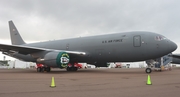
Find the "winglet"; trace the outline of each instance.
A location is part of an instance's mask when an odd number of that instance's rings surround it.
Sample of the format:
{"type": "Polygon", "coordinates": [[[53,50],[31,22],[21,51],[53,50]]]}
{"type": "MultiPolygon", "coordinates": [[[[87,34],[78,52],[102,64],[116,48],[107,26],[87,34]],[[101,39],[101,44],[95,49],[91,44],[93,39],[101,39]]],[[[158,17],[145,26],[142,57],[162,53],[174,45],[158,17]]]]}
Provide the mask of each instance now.
{"type": "Polygon", "coordinates": [[[19,33],[14,24],[13,21],[9,21],[9,27],[11,39],[11,43],[15,45],[19,45],[26,44],[19,33]]]}

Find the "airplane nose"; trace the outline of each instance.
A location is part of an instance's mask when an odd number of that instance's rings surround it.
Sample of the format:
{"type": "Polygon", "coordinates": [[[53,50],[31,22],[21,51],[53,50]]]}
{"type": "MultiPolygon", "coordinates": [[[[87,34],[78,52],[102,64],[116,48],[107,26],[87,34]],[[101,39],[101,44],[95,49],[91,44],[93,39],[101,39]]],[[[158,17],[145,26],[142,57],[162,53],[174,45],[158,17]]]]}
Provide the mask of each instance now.
{"type": "Polygon", "coordinates": [[[177,49],[177,44],[171,41],[170,41],[169,45],[171,50],[174,51],[177,49]]]}

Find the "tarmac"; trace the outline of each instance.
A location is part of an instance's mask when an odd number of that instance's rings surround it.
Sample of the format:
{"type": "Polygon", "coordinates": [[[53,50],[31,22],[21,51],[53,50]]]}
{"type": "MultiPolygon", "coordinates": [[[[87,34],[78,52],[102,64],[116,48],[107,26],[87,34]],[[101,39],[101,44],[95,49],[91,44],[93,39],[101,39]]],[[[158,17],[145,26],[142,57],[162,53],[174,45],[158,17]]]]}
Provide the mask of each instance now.
{"type": "Polygon", "coordinates": [[[114,97],[179,97],[180,93],[180,68],[174,68],[170,71],[165,71],[159,72],[155,71],[150,74],[151,80],[152,85],[146,85],[148,74],[145,73],[145,68],[131,69],[114,68],[112,69],[99,69],[81,69],[76,72],[67,72],[66,70],[54,69],[50,72],[39,73],[34,69],[0,69],[0,97],[58,97],[114,97]],[[50,87],[53,76],[55,79],[55,86],[57,87],[52,88],[50,87]]]}

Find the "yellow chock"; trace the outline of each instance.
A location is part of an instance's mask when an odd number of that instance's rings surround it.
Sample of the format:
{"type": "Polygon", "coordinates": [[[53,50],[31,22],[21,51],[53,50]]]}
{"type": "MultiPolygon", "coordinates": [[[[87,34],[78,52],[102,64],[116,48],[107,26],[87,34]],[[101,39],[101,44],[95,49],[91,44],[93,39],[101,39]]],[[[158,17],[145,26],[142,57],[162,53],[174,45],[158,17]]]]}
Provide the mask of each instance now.
{"type": "Polygon", "coordinates": [[[152,85],[150,75],[148,75],[147,82],[146,84],[148,85],[152,85]]]}
{"type": "Polygon", "coordinates": [[[55,84],[54,77],[52,77],[52,79],[50,87],[52,88],[56,87],[55,84]]]}

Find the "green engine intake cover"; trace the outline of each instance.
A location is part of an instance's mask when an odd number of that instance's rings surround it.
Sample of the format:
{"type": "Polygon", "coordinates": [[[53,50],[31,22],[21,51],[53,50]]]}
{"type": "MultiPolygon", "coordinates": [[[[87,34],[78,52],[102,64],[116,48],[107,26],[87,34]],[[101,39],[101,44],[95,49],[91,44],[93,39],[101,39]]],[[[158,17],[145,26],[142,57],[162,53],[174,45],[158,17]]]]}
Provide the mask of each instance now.
{"type": "Polygon", "coordinates": [[[61,52],[57,55],[56,62],[59,68],[66,68],[68,65],[70,59],[68,54],[65,52],[61,52]]]}

